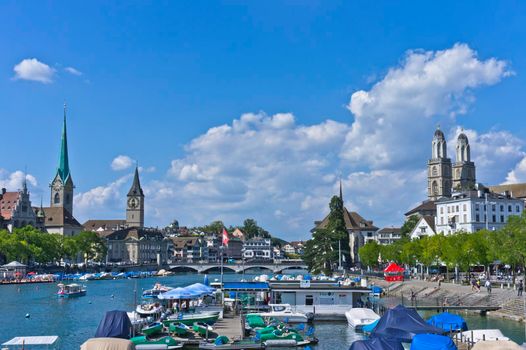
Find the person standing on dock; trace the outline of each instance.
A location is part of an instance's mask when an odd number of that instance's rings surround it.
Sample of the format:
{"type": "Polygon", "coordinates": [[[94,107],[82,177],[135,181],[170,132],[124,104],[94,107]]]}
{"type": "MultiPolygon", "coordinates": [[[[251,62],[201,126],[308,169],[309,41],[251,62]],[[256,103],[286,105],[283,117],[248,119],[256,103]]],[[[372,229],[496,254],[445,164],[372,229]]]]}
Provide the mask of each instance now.
{"type": "Polygon", "coordinates": [[[518,292],[518,296],[522,296],[524,286],[523,288],[523,280],[521,280],[519,281],[518,292]]]}
{"type": "Polygon", "coordinates": [[[488,294],[491,294],[491,283],[489,279],[487,279],[485,283],[485,286],[487,289],[488,294]]]}

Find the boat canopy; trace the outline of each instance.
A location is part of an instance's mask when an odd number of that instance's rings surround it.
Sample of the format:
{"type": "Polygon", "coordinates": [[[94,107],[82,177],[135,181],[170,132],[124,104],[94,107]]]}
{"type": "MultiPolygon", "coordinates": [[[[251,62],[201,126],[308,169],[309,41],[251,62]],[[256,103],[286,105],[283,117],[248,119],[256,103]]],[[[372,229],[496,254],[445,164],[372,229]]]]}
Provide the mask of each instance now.
{"type": "Polygon", "coordinates": [[[375,338],[365,340],[360,340],[353,342],[349,350],[403,350],[404,348],[401,343],[401,342],[393,339],[375,338]]]}
{"type": "Polygon", "coordinates": [[[468,328],[465,320],[459,315],[453,314],[445,312],[433,316],[427,320],[427,323],[436,327],[441,328],[447,332],[452,331],[466,331],[468,328]]]}
{"type": "Polygon", "coordinates": [[[80,350],[133,350],[137,347],[129,340],[125,339],[109,338],[93,338],[89,339],[81,345],[80,350]]]}
{"type": "Polygon", "coordinates": [[[258,292],[265,291],[270,291],[269,284],[266,282],[223,282],[223,291],[240,292],[245,292],[254,291],[258,292]]]}
{"type": "Polygon", "coordinates": [[[211,287],[201,283],[195,283],[191,285],[186,287],[185,288],[190,291],[199,292],[203,295],[207,295],[212,294],[215,290],[215,289],[211,287]]]}
{"type": "Polygon", "coordinates": [[[115,310],[106,312],[105,316],[100,323],[96,332],[95,337],[98,338],[116,338],[129,339],[132,325],[130,320],[126,312],[122,311],[115,310]]]}
{"type": "Polygon", "coordinates": [[[388,310],[380,319],[376,327],[371,333],[371,337],[380,337],[397,339],[403,342],[410,342],[416,334],[430,333],[437,334],[442,334],[445,332],[441,329],[433,326],[426,323],[414,309],[409,309],[401,305],[399,305],[394,308],[388,310]]]}
{"type": "Polygon", "coordinates": [[[457,350],[457,346],[453,343],[452,339],[446,336],[433,334],[417,334],[413,339],[410,350],[457,350]]]}
{"type": "Polygon", "coordinates": [[[383,290],[381,287],[377,286],[372,286],[371,291],[374,294],[380,294],[384,291],[383,290]]]}
{"type": "Polygon", "coordinates": [[[203,295],[201,292],[186,290],[188,289],[184,288],[179,287],[160,294],[156,297],[161,300],[169,300],[190,299],[195,299],[199,298],[203,295]]]}
{"type": "Polygon", "coordinates": [[[496,340],[498,341],[492,340],[494,341],[481,341],[476,343],[472,349],[473,350],[524,350],[524,348],[523,348],[514,342],[507,340],[496,340]]]}

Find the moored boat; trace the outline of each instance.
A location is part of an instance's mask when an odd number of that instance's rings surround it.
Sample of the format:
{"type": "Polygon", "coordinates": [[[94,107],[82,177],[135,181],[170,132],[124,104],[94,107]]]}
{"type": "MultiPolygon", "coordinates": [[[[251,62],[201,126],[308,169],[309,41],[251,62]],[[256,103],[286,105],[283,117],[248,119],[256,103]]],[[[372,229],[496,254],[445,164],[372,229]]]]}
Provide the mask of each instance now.
{"type": "Polygon", "coordinates": [[[63,298],[85,296],[87,291],[85,286],[77,284],[73,284],[65,285],[61,283],[62,284],[58,284],[59,290],[57,293],[57,296],[63,298]]]}
{"type": "Polygon", "coordinates": [[[142,328],[142,333],[148,336],[150,336],[156,334],[161,333],[163,328],[162,324],[160,322],[157,322],[150,324],[145,327],[142,328]]]}
{"type": "Polygon", "coordinates": [[[152,338],[145,336],[138,336],[130,339],[133,344],[137,347],[144,345],[148,345],[148,349],[153,349],[153,346],[158,345],[160,349],[179,349],[183,347],[183,345],[170,336],[165,336],[158,338],[152,338]]]}
{"type": "Polygon", "coordinates": [[[144,290],[142,294],[143,298],[157,298],[159,294],[161,294],[169,291],[173,289],[172,287],[164,286],[159,283],[156,283],[153,288],[148,290],[144,290]]]}
{"type": "Polygon", "coordinates": [[[370,309],[366,308],[353,308],[345,312],[346,320],[347,318],[348,325],[356,329],[356,330],[360,330],[364,326],[372,323],[381,318],[380,316],[370,309]]]}
{"type": "Polygon", "coordinates": [[[150,316],[159,315],[163,312],[163,306],[158,303],[148,303],[150,304],[145,304],[137,305],[136,310],[137,313],[142,317],[146,317],[150,316]]]}
{"type": "Polygon", "coordinates": [[[501,340],[509,340],[509,338],[505,336],[499,329],[480,329],[467,331],[462,332],[462,338],[467,342],[476,343],[484,340],[488,341],[501,340]]]}
{"type": "Polygon", "coordinates": [[[309,319],[304,313],[298,312],[294,312],[290,304],[269,304],[270,310],[269,312],[257,313],[259,316],[267,318],[272,318],[283,322],[292,323],[305,323],[309,321],[309,319]]]}
{"type": "Polygon", "coordinates": [[[218,320],[219,316],[219,312],[211,312],[209,313],[198,313],[186,314],[182,313],[175,315],[168,316],[168,318],[162,322],[165,326],[169,326],[172,323],[181,323],[186,325],[191,326],[196,322],[206,323],[210,325],[214,324],[218,320]]]}
{"type": "Polygon", "coordinates": [[[225,336],[219,336],[212,342],[203,341],[199,343],[199,349],[208,350],[216,349],[227,350],[241,350],[260,349],[264,349],[265,345],[259,341],[249,340],[237,340],[231,341],[225,336]]]}
{"type": "Polygon", "coordinates": [[[195,322],[193,325],[193,330],[201,336],[204,337],[208,335],[213,332],[213,330],[212,326],[208,325],[207,323],[199,322],[195,322]]]}
{"type": "Polygon", "coordinates": [[[168,325],[168,329],[171,334],[174,334],[180,337],[184,337],[188,335],[188,334],[191,329],[192,328],[182,323],[172,323],[168,325]]]}

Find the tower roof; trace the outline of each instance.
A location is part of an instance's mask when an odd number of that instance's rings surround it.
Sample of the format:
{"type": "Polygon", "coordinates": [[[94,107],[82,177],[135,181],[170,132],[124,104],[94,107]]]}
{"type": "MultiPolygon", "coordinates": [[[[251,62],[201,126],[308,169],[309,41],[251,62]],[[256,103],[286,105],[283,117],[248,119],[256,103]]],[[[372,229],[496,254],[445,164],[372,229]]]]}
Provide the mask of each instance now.
{"type": "Polygon", "coordinates": [[[460,141],[466,141],[464,142],[468,143],[468,139],[466,135],[462,132],[461,132],[458,137],[457,140],[460,141]]]}
{"type": "Polygon", "coordinates": [[[61,149],[58,166],[57,173],[60,177],[64,184],[70,176],[69,162],[68,155],[67,139],[66,116],[66,106],[64,103],[64,115],[62,135],[61,144],[61,149]]]}
{"type": "Polygon", "coordinates": [[[138,195],[140,196],[144,196],[144,194],[140,184],[139,176],[138,167],[136,167],[133,181],[132,185],[128,193],[128,196],[134,196],[138,195]]]}
{"type": "Polygon", "coordinates": [[[437,128],[434,134],[434,137],[438,139],[443,139],[441,140],[445,139],[445,137],[442,131],[438,128],[437,128]]]}

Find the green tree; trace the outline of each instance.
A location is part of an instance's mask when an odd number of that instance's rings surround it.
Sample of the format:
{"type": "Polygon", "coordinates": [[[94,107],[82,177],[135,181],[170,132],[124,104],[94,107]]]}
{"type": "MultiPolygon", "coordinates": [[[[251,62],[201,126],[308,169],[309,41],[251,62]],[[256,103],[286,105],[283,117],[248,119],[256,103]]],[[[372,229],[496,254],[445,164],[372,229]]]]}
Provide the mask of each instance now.
{"type": "Polygon", "coordinates": [[[84,262],[95,259],[101,261],[106,257],[107,249],[104,240],[98,236],[95,232],[89,231],[84,231],[73,237],[75,241],[79,253],[81,253],[84,259],[84,262]]]}
{"type": "Polygon", "coordinates": [[[222,232],[222,231],[225,226],[223,222],[219,220],[216,220],[207,225],[200,227],[197,228],[199,231],[207,233],[214,233],[218,234],[222,232]]]}
{"type": "Polygon", "coordinates": [[[338,252],[334,250],[333,241],[327,229],[318,229],[313,232],[312,239],[308,240],[305,246],[303,258],[312,273],[324,273],[328,275],[332,273],[334,264],[338,261],[338,252]]]}
{"type": "Polygon", "coordinates": [[[248,239],[256,237],[266,238],[270,238],[271,236],[268,231],[267,231],[258,225],[256,220],[249,218],[248,218],[244,220],[243,225],[243,226],[239,228],[244,232],[246,238],[248,239]]]}
{"type": "Polygon", "coordinates": [[[400,230],[402,237],[407,237],[417,225],[420,218],[418,215],[414,214],[415,215],[412,215],[405,221],[400,230]]]}
{"type": "MultiPolygon", "coordinates": [[[[375,241],[369,241],[363,246],[359,248],[359,252],[360,260],[365,266],[372,267],[378,266],[378,259],[380,254],[382,250],[382,246],[381,246],[375,241]]],[[[383,259],[383,254],[382,257],[383,259]]]]}

